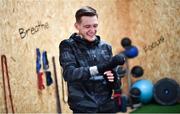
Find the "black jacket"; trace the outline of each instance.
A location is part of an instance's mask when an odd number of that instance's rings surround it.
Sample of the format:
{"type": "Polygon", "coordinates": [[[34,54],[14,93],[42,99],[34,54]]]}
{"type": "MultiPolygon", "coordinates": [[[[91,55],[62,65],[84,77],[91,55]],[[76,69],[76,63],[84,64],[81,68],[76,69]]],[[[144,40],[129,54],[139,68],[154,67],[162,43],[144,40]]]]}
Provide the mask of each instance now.
{"type": "Polygon", "coordinates": [[[89,67],[102,63],[109,60],[112,56],[112,50],[110,45],[101,40],[99,36],[96,36],[96,40],[95,41],[90,43],[84,40],[79,36],[75,33],[73,34],[72,34],[70,38],[62,41],[59,46],[60,54],[59,60],[61,65],[63,69],[63,76],[68,85],[68,101],[69,105],[72,110],[77,110],[81,112],[98,112],[99,110],[103,110],[105,111],[112,107],[113,103],[111,98],[112,92],[112,88],[109,87],[106,81],[103,77],[102,74],[100,74],[96,76],[91,76],[89,69],[89,67]],[[103,108],[105,109],[100,109],[103,108]]]}

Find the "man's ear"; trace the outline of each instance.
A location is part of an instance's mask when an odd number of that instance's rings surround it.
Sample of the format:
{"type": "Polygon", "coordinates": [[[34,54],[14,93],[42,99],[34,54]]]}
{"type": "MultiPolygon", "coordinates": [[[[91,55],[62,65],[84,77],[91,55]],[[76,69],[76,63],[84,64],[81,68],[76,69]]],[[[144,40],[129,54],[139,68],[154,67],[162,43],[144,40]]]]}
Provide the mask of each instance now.
{"type": "Polygon", "coordinates": [[[79,27],[77,21],[74,25],[77,30],[79,27]]]}

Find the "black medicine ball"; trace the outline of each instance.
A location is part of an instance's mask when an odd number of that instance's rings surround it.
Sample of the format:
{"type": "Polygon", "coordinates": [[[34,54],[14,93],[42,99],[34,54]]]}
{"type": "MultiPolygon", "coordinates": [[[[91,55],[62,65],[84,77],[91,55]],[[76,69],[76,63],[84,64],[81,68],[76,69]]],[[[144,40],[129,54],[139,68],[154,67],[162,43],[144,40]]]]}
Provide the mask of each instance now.
{"type": "Polygon", "coordinates": [[[124,37],[121,41],[122,48],[123,47],[125,48],[131,46],[131,42],[132,43],[130,39],[128,37],[124,37]]]}
{"type": "Polygon", "coordinates": [[[144,71],[142,67],[140,66],[134,66],[131,71],[132,76],[136,78],[141,77],[144,73],[144,71]]]}

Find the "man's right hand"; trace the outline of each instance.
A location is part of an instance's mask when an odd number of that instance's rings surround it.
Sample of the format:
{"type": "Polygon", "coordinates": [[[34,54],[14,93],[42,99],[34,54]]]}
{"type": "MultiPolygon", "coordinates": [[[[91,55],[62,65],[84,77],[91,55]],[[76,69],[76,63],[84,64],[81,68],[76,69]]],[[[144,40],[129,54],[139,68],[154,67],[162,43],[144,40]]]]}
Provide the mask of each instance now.
{"type": "Polygon", "coordinates": [[[114,75],[111,70],[106,71],[104,72],[104,76],[106,76],[105,79],[106,77],[107,81],[112,82],[114,82],[114,75]]]}

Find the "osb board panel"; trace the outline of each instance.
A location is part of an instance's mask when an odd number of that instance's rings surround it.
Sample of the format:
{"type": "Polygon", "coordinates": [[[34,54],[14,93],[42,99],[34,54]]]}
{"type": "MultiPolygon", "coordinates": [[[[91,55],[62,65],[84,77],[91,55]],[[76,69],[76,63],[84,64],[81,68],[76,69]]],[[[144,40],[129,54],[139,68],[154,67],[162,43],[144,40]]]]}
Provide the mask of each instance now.
{"type": "MultiPolygon", "coordinates": [[[[39,92],[37,87],[36,62],[36,48],[40,48],[41,52],[46,49],[49,59],[50,71],[51,71],[53,80],[54,80],[52,65],[52,56],[56,56],[56,65],[59,66],[58,61],[58,46],[59,40],[57,37],[58,31],[60,31],[58,27],[52,28],[54,27],[50,25],[60,24],[58,20],[53,18],[58,15],[60,10],[53,7],[58,7],[59,2],[53,3],[55,2],[31,1],[22,0],[18,1],[10,1],[3,0],[1,3],[1,28],[0,26],[1,32],[1,54],[5,54],[7,57],[8,67],[13,100],[15,112],[56,112],[56,107],[55,86],[54,84],[50,86],[39,92]],[[28,31],[23,37],[19,32],[19,28],[23,28],[25,32],[26,30],[37,27],[35,26],[39,26],[37,31],[35,32],[28,31]]],[[[5,112],[5,107],[3,98],[5,97],[1,93],[0,108],[0,112],[5,112]]],[[[60,74],[59,67],[58,68],[58,74],[60,74]]],[[[1,80],[1,88],[3,86],[1,80]]],[[[59,78],[59,83],[61,81],[59,78]]]]}
{"type": "MultiPolygon", "coordinates": [[[[180,25],[179,27],[180,19],[180,0],[152,0],[148,1],[136,0],[128,0],[125,2],[125,6],[122,6],[122,0],[117,2],[118,11],[119,9],[118,16],[119,18],[123,18],[119,23],[119,28],[121,28],[121,31],[119,31],[122,37],[126,36],[130,37],[134,45],[138,46],[139,52],[139,57],[132,59],[129,60],[130,69],[135,65],[141,65],[144,69],[144,75],[141,79],[148,79],[155,83],[159,80],[163,78],[168,77],[173,79],[180,83],[180,76],[179,78],[180,72],[180,53],[179,55],[180,49],[180,25]]],[[[115,40],[112,41],[116,53],[117,52],[122,50],[118,48],[118,42],[115,40]]],[[[125,88],[127,88],[127,83],[124,83],[125,88]]],[[[124,78],[124,82],[128,82],[125,80],[128,78],[124,78]]],[[[133,83],[136,79],[132,78],[133,83]]]]}
{"type": "MultiPolygon", "coordinates": [[[[77,9],[82,6],[89,5],[97,9],[99,16],[99,27],[98,34],[102,36],[104,40],[105,40],[113,45],[113,52],[116,53],[123,50],[120,44],[120,40],[125,36],[132,38],[133,44],[137,46],[139,50],[139,57],[129,60],[130,68],[134,65],[140,65],[144,68],[145,72],[144,76],[142,78],[151,80],[154,82],[166,76],[173,78],[180,82],[180,77],[177,76],[180,74],[179,68],[180,64],[179,59],[179,38],[180,34],[179,29],[179,10],[180,4],[178,0],[159,0],[155,1],[129,0],[73,0],[45,0],[13,0],[15,1],[0,0],[0,29],[1,33],[0,44],[0,55],[5,54],[7,57],[10,80],[14,105],[16,112],[56,112],[55,84],[45,88],[42,92],[38,92],[37,85],[37,78],[35,70],[36,68],[35,64],[36,58],[35,48],[40,48],[41,52],[45,49],[47,52],[53,79],[54,81],[54,77],[51,57],[55,55],[58,78],[62,107],[63,112],[71,112],[68,108],[67,104],[63,104],[62,91],[62,78],[58,58],[59,55],[58,50],[59,42],[65,38],[69,37],[75,30],[73,26],[74,22],[74,14],[77,9]],[[37,32],[32,32],[30,31],[25,35],[19,33],[20,28],[27,30],[42,24],[37,32]],[[162,42],[157,46],[157,41],[162,42]],[[148,46],[148,49],[144,48],[148,46]]],[[[5,112],[4,98],[2,81],[0,81],[0,99],[0,112],[5,112]]],[[[0,80],[2,80],[2,75],[0,72],[0,80]]]]}
{"type": "MultiPolygon", "coordinates": [[[[49,61],[50,69],[49,69],[52,73],[52,77],[54,81],[54,76],[52,62],[52,56],[55,56],[56,60],[56,64],[58,77],[59,87],[60,92],[59,93],[61,97],[62,109],[63,112],[72,112],[68,109],[68,105],[63,103],[62,92],[62,78],[59,63],[58,61],[59,51],[58,47],[61,40],[69,37],[75,30],[73,25],[75,21],[74,16],[76,10],[82,6],[89,5],[97,9],[99,15],[99,19],[102,20],[99,24],[100,26],[98,34],[102,35],[107,42],[111,42],[112,37],[115,37],[117,31],[111,32],[113,29],[118,31],[118,24],[110,27],[114,22],[118,23],[118,18],[114,18],[117,14],[118,11],[116,7],[116,0],[108,1],[110,0],[96,0],[92,1],[86,0],[72,0],[68,1],[64,0],[45,0],[15,0],[11,1],[5,0],[1,0],[0,3],[1,8],[0,19],[0,27],[1,35],[0,44],[1,48],[0,55],[5,54],[7,58],[10,81],[11,88],[15,112],[57,112],[56,105],[55,88],[55,84],[48,87],[45,84],[45,89],[39,92],[37,86],[36,63],[36,48],[39,48],[41,52],[46,49],[49,61]],[[107,17],[108,13],[112,15],[112,17],[107,17]],[[107,33],[103,35],[103,33],[107,33]]],[[[2,81],[0,81],[0,85],[1,87],[0,92],[3,94],[0,94],[1,99],[0,102],[0,112],[5,112],[3,85],[2,81]]],[[[2,74],[0,74],[1,78],[2,79],[2,74]]]]}
{"type": "Polygon", "coordinates": [[[140,0],[136,0],[138,1],[132,1],[131,5],[130,6],[130,16],[131,20],[133,20],[131,24],[131,35],[133,39],[136,44],[140,49],[140,54],[137,60],[145,69],[145,73],[143,78],[146,78],[151,80],[155,82],[160,79],[166,77],[172,78],[173,79],[180,83],[180,76],[179,78],[180,72],[180,52],[180,44],[179,46],[180,40],[180,28],[179,24],[180,20],[180,1],[178,0],[154,0],[147,2],[143,2],[140,0]]]}

